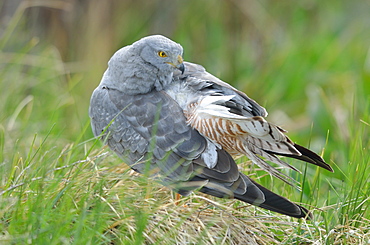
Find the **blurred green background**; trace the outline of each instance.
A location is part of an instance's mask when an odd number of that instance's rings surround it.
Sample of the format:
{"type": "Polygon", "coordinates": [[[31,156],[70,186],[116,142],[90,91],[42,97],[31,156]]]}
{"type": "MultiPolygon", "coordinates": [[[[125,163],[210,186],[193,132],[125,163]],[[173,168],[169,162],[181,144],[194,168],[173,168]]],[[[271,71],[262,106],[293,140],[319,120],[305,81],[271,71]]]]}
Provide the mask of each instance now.
{"type": "MultiPolygon", "coordinates": [[[[289,136],[295,141],[323,155],[324,159],[335,168],[335,173],[319,172],[310,166],[307,170],[307,176],[315,181],[306,183],[303,189],[303,202],[309,201],[314,205],[333,205],[347,203],[340,208],[344,213],[334,211],[326,218],[328,222],[343,222],[360,217],[369,218],[369,157],[370,51],[370,2],[361,0],[346,1],[336,0],[321,1],[313,0],[292,1],[250,0],[165,0],[161,1],[125,0],[86,1],[80,0],[1,0],[0,5],[0,174],[0,191],[15,185],[17,181],[14,166],[28,159],[32,162],[32,153],[39,154],[42,159],[55,159],[61,150],[72,144],[77,145],[82,150],[72,153],[74,159],[83,159],[89,152],[90,145],[82,143],[92,138],[88,116],[89,99],[93,90],[98,84],[112,54],[118,49],[148,35],[161,33],[184,46],[184,59],[202,65],[211,73],[241,90],[267,109],[269,113],[268,120],[289,130],[289,136]],[[314,182],[320,177],[320,182],[314,182]]],[[[274,186],[262,178],[261,182],[271,185],[283,195],[291,189],[282,190],[278,184],[274,186]]],[[[301,170],[304,164],[294,162],[301,170]]],[[[21,170],[28,167],[21,166],[18,171],[25,175],[21,170]]]]}
{"type": "MultiPolygon", "coordinates": [[[[288,129],[293,139],[307,145],[310,141],[316,151],[326,146],[325,159],[331,160],[345,168],[349,155],[338,144],[350,144],[350,126],[361,124],[359,120],[366,120],[363,114],[368,111],[370,66],[369,50],[370,30],[369,1],[363,1],[286,1],[172,1],[64,1],[50,0],[46,1],[3,1],[1,5],[1,47],[2,84],[1,111],[14,111],[24,102],[26,109],[22,108],[10,123],[15,134],[9,134],[9,141],[20,130],[43,134],[49,131],[51,125],[55,123],[56,131],[67,140],[74,140],[84,127],[88,119],[87,110],[92,90],[97,86],[111,56],[117,49],[150,34],[162,34],[182,44],[185,60],[201,64],[210,72],[243,91],[267,108],[270,114],[269,120],[288,129]],[[23,71],[15,76],[6,69],[14,69],[22,66],[23,71]],[[45,119],[32,125],[33,117],[45,119]],[[336,144],[325,144],[327,140],[336,144]]],[[[83,139],[91,137],[91,133],[88,129],[83,139]]],[[[2,112],[1,121],[10,119],[2,112]]]]}

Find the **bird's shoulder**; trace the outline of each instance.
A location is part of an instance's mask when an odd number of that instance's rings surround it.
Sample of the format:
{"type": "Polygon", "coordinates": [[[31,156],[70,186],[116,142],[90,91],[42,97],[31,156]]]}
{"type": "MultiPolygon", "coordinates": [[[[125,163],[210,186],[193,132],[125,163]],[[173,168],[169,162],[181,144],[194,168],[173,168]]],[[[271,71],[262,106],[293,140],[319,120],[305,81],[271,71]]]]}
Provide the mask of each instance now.
{"type": "Polygon", "coordinates": [[[174,78],[175,82],[172,89],[177,93],[185,91],[193,97],[193,100],[197,98],[202,98],[206,96],[231,96],[232,98],[227,100],[227,103],[222,104],[231,112],[239,115],[248,116],[259,116],[266,117],[268,113],[265,108],[261,106],[254,100],[250,98],[244,93],[238,90],[229,84],[223,81],[206,71],[204,67],[200,65],[188,62],[185,62],[185,71],[182,75],[179,72],[174,74],[174,78]]]}

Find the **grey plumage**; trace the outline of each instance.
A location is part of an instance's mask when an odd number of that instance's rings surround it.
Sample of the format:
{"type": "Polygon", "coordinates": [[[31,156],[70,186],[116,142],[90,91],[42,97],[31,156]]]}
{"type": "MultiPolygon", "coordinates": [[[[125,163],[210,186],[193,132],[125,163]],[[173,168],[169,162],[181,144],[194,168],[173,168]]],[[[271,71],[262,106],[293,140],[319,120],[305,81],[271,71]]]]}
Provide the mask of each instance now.
{"type": "Polygon", "coordinates": [[[236,164],[230,154],[244,154],[271,174],[287,182],[292,180],[265,162],[261,157],[281,165],[295,169],[275,156],[280,155],[292,157],[312,163],[332,171],[322,158],[307,149],[292,142],[284,135],[284,130],[267,122],[263,119],[267,114],[266,110],[243,93],[208,73],[201,66],[182,61],[182,47],[169,39],[159,35],[144,38],[117,51],[110,60],[106,71],[99,86],[94,91],[91,99],[89,113],[94,136],[98,136],[131,167],[138,172],[151,171],[163,184],[186,196],[193,190],[199,188],[201,192],[220,197],[236,198],[248,203],[297,218],[309,216],[308,210],[266,189],[239,172],[236,164]]]}

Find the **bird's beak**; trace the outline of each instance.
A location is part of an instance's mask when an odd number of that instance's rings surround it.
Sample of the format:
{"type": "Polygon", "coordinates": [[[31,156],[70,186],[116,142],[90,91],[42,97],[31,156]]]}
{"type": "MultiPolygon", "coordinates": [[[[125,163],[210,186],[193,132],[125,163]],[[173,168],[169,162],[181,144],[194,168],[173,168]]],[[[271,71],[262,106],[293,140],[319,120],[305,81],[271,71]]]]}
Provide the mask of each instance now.
{"type": "Polygon", "coordinates": [[[182,63],[177,66],[175,67],[180,70],[182,74],[184,74],[185,68],[185,67],[184,63],[182,63]]]}
{"type": "Polygon", "coordinates": [[[184,67],[183,59],[181,55],[178,55],[177,59],[175,63],[175,64],[171,62],[166,62],[169,64],[180,70],[182,73],[183,74],[185,70],[185,65],[184,67]]]}

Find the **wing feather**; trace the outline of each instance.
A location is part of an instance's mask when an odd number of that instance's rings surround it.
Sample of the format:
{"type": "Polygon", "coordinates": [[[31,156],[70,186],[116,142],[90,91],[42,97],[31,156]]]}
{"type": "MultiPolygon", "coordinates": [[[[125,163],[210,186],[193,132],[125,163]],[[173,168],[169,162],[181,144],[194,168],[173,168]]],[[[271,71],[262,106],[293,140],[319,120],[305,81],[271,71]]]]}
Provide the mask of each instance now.
{"type": "Polygon", "coordinates": [[[140,172],[145,169],[145,160],[152,158],[151,163],[151,169],[159,168],[165,173],[165,177],[180,181],[189,178],[189,174],[181,175],[192,171],[191,161],[195,158],[199,158],[207,145],[206,140],[197,132],[187,125],[182,110],[171,98],[160,92],[155,92],[145,95],[126,95],[119,91],[114,89],[110,89],[105,86],[96,88],[91,100],[90,115],[94,134],[97,136],[106,130],[108,124],[109,126],[103,137],[111,148],[121,156],[126,162],[140,172]]]}
{"type": "Polygon", "coordinates": [[[331,167],[319,156],[311,151],[299,145],[295,144],[285,135],[286,131],[281,128],[266,121],[265,118],[267,114],[266,110],[253,100],[233,87],[210,74],[201,66],[187,62],[185,65],[186,69],[184,74],[175,73],[175,80],[180,81],[171,88],[177,87],[168,93],[177,101],[184,111],[188,122],[193,128],[197,130],[205,137],[221,146],[232,154],[243,154],[248,156],[253,162],[272,175],[290,184],[296,183],[293,179],[284,174],[269,164],[265,160],[293,170],[298,171],[295,167],[279,159],[276,155],[291,157],[308,162],[332,171],[331,167]]]}

